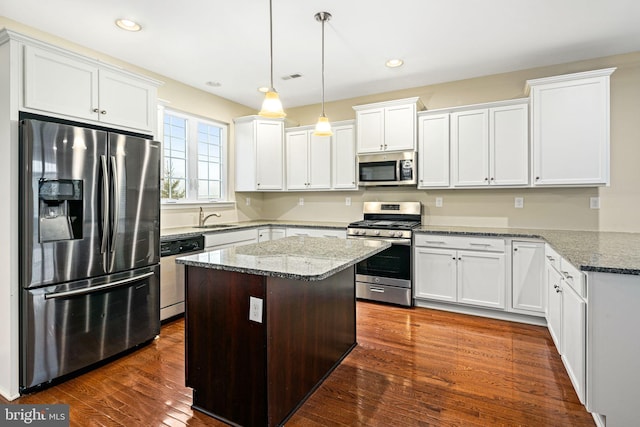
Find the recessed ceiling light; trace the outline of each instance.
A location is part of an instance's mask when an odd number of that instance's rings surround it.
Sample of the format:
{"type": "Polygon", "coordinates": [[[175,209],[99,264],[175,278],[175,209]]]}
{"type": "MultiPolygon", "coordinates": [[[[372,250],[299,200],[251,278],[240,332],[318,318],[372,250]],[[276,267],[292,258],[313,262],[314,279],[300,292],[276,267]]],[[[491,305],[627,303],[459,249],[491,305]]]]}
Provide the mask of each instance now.
{"type": "Polygon", "coordinates": [[[134,21],[127,19],[118,19],[114,22],[118,27],[124,30],[134,32],[140,31],[142,28],[140,24],[134,21]]]}
{"type": "Polygon", "coordinates": [[[387,61],[385,65],[390,68],[394,68],[402,66],[404,63],[404,61],[400,59],[391,59],[387,61]]]}
{"type": "Polygon", "coordinates": [[[205,84],[212,87],[221,87],[221,83],[216,81],[207,81],[205,84]]]}

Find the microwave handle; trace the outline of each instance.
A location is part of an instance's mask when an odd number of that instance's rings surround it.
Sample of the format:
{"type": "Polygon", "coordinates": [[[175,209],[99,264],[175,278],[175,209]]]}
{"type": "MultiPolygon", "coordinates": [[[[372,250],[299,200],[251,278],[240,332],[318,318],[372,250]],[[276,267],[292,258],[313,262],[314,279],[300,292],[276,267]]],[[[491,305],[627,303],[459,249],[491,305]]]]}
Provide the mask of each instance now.
{"type": "Polygon", "coordinates": [[[402,161],[401,160],[397,160],[396,163],[396,173],[395,171],[396,182],[401,181],[401,165],[402,161]]]}

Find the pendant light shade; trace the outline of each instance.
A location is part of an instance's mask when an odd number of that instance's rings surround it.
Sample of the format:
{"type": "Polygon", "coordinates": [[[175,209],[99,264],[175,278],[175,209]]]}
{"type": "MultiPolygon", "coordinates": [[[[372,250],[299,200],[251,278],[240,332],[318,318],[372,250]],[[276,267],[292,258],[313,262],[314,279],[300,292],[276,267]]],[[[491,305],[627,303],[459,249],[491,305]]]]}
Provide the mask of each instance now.
{"type": "Polygon", "coordinates": [[[324,107],[324,38],[324,26],[325,22],[331,19],[332,15],[327,12],[320,12],[315,15],[315,19],[322,23],[322,61],[321,59],[322,67],[322,112],[319,118],[314,131],[314,135],[319,136],[332,136],[333,134],[330,123],[328,119],[325,114],[324,107]]]}
{"type": "Polygon", "coordinates": [[[272,0],[269,0],[269,22],[270,44],[270,86],[265,96],[259,116],[273,118],[282,118],[286,116],[284,111],[278,94],[273,85],[273,41],[272,18],[272,0]]]}

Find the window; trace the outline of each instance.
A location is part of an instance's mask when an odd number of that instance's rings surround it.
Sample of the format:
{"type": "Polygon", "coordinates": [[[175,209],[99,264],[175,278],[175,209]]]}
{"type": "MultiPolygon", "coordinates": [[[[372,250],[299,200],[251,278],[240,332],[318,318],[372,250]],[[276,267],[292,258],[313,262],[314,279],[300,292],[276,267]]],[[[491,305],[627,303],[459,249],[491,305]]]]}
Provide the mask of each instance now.
{"type": "Polygon", "coordinates": [[[226,196],[225,161],[227,130],[227,125],[170,110],[165,110],[163,116],[163,179],[161,189],[162,202],[168,203],[197,201],[217,201],[224,200],[226,196]]]}

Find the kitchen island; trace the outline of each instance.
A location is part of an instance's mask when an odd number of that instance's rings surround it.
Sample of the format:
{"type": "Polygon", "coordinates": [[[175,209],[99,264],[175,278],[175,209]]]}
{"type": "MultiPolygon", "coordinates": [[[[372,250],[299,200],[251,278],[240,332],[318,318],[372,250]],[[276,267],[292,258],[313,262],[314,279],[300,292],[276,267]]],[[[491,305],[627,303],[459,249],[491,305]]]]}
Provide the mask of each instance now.
{"type": "Polygon", "coordinates": [[[178,263],[185,264],[186,302],[185,338],[186,344],[186,385],[193,389],[193,408],[228,423],[249,426],[282,424],[356,345],[354,265],[361,261],[389,247],[388,242],[331,238],[290,237],[282,239],[207,252],[176,259],[178,263]]]}

